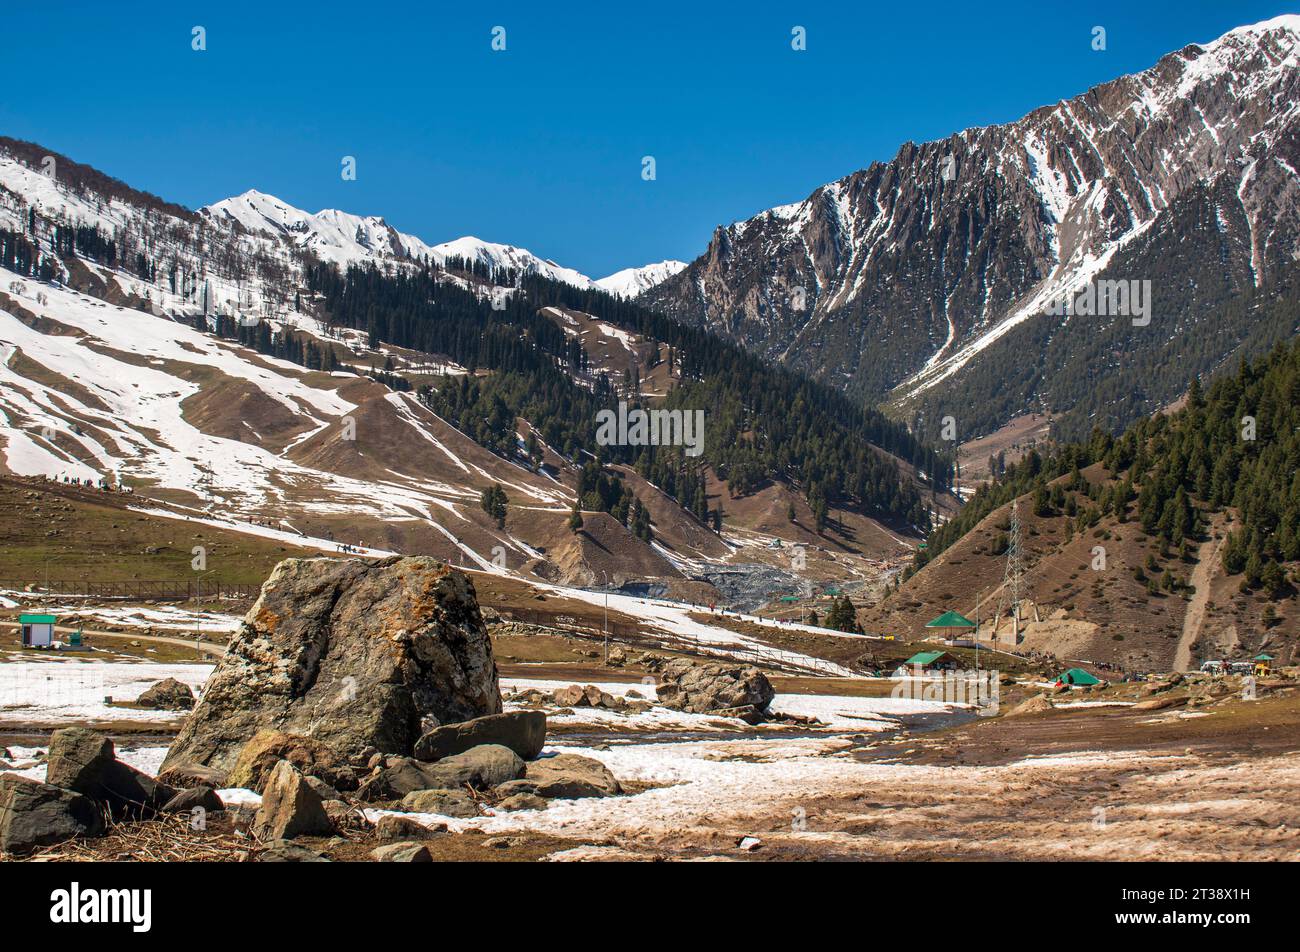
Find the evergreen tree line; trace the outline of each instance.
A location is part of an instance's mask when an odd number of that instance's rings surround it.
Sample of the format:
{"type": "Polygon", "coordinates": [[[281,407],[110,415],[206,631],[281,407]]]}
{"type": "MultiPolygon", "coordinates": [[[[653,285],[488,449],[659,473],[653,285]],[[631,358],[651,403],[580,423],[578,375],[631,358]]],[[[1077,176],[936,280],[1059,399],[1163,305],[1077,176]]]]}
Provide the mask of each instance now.
{"type": "Polygon", "coordinates": [[[1018,463],[1008,464],[1003,477],[982,487],[954,519],[930,534],[926,548],[917,552],[914,568],[920,568],[968,532],[993,510],[1024,494],[1031,493],[1036,514],[1073,516],[1072,527],[1081,531],[1096,525],[1104,515],[1123,522],[1136,517],[1146,535],[1189,553],[1189,542],[1204,536],[1208,515],[1229,507],[1235,511],[1237,527],[1228,535],[1220,555],[1226,573],[1241,576],[1243,590],[1262,590],[1277,599],[1290,589],[1285,564],[1300,561],[1300,341],[1291,341],[1252,363],[1241,361],[1236,372],[1219,376],[1205,389],[1194,379],[1180,411],[1140,419],[1116,439],[1096,428],[1086,443],[1054,444],[1045,457],[1033,450],[1018,463]],[[1111,478],[1090,485],[1079,471],[1100,462],[1111,478]],[[1084,494],[1082,505],[1070,491],[1084,494]],[[1063,476],[1069,478],[1054,486],[1047,485],[1063,476]]]}
{"type": "Polygon", "coordinates": [[[751,492],[776,477],[802,488],[823,525],[830,505],[859,506],[869,513],[929,528],[928,509],[913,481],[903,476],[896,461],[873,447],[878,446],[921,466],[943,489],[951,482],[951,462],[915,441],[904,427],[855,405],[836,392],[782,368],[770,368],[758,358],[699,329],[690,328],[607,295],[581,291],[535,275],[521,276],[519,290],[497,307],[467,289],[439,281],[433,271],[385,275],[372,266],[350,268],[344,273],[324,264],[309,270],[308,285],[321,296],[330,321],[370,333],[372,345],[382,342],[447,356],[469,370],[492,369],[490,378],[462,378],[420,391],[425,403],[483,445],[510,459],[517,455],[514,417],[525,417],[555,450],[574,460],[583,451],[603,461],[631,464],[703,521],[719,520],[707,507],[702,463],[710,463],[735,495],[751,492]],[[547,305],[583,309],[622,328],[669,343],[682,373],[682,382],[659,407],[667,409],[706,409],[703,456],[688,460],[679,448],[598,446],[595,441],[596,412],[616,406],[619,396],[603,374],[583,386],[574,377],[589,377],[589,361],[580,344],[538,311],[547,305]]]}

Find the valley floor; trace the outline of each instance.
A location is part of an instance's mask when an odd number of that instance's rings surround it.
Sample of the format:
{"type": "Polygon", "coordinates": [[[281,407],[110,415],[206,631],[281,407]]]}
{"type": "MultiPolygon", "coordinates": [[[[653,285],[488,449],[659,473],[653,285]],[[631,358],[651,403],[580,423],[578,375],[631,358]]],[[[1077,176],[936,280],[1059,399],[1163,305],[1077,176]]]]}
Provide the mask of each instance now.
{"type": "MultiPolygon", "coordinates": [[[[603,762],[629,791],[621,797],[552,801],[547,809],[485,813],[470,819],[414,814],[422,823],[447,825],[450,832],[428,841],[436,859],[631,859],[860,860],[864,859],[1285,860],[1300,856],[1300,695],[1291,687],[1251,702],[1232,697],[1199,709],[1134,710],[1135,686],[1122,684],[1103,696],[1067,701],[1040,715],[980,718],[961,705],[889,696],[892,680],[806,679],[780,680],[772,711],[813,720],[751,727],[733,719],[683,713],[656,706],[638,713],[548,706],[549,752],[574,752],[603,762]]],[[[165,665],[139,660],[107,663],[0,662],[4,685],[20,682],[69,699],[65,720],[121,726],[116,735],[123,760],[155,772],[178,721],[126,706],[101,708],[74,700],[92,690],[127,693],[165,674],[201,684],[208,665],[165,665]]],[[[508,709],[521,705],[515,692],[594,680],[608,694],[638,693],[653,701],[655,688],[631,673],[575,661],[504,663],[502,686],[508,709]]],[[[22,711],[0,710],[0,741],[17,760],[31,756],[45,741],[49,727],[23,726],[22,711]]],[[[49,849],[46,858],[92,858],[104,850],[140,850],[151,824],[136,824],[111,838],[49,849]]],[[[374,844],[360,830],[332,840],[302,841],[336,859],[364,859],[374,844]]],[[[195,858],[237,858],[254,844],[217,824],[195,858]]],[[[258,803],[251,791],[222,791],[230,803],[258,803]]],[[[20,772],[39,779],[44,769],[39,763],[20,772]]]]}

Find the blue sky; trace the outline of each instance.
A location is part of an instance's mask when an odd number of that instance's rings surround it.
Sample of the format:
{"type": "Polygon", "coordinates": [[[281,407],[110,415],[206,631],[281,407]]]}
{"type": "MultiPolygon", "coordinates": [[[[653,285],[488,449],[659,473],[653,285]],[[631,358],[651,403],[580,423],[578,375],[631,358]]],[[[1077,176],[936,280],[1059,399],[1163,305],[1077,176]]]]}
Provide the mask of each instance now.
{"type": "Polygon", "coordinates": [[[594,276],[668,257],[688,260],[703,250],[714,227],[806,196],[815,186],[894,155],[901,143],[938,138],[965,127],[1006,121],[1113,77],[1147,67],[1164,53],[1297,8],[1274,2],[1007,2],[992,10],[975,3],[650,3],[558,4],[319,2],[294,9],[275,3],[72,4],[49,1],[9,5],[4,13],[6,92],[0,100],[0,133],[33,140],[191,208],[255,187],[313,212],[325,206],[384,217],[396,227],[434,243],[467,234],[518,245],[594,276]],[[357,157],[357,181],[343,181],[338,171],[344,154],[357,157]],[[791,50],[791,28],[806,27],[807,51],[791,50]],[[506,27],[506,51],[491,51],[491,29],[506,27]],[[207,51],[190,49],[195,24],[207,31],[207,51]],[[645,154],[656,157],[657,180],[640,178],[645,154]],[[1095,25],[1107,30],[1107,50],[1090,48],[1095,25]]]}

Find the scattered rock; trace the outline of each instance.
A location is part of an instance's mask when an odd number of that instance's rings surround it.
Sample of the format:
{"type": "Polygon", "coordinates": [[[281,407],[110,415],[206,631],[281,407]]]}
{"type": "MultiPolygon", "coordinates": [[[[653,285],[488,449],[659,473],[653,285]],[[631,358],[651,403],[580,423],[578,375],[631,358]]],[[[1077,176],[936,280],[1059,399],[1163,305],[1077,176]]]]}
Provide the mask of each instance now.
{"type": "Polygon", "coordinates": [[[307,775],[305,778],[307,783],[323,802],[337,801],[342,799],[341,794],[334,788],[324,781],[312,775],[307,775]]]}
{"type": "Polygon", "coordinates": [[[155,815],[178,791],[117,760],[113,741],[87,728],[74,727],[55,731],[51,738],[46,781],[50,785],[79,793],[106,805],[116,817],[142,818],[155,815]]]}
{"type": "Polygon", "coordinates": [[[253,821],[253,833],[263,841],[287,839],[306,834],[324,834],[332,832],[333,827],[319,797],[306,782],[302,774],[289,761],[281,761],[270,774],[265,783],[262,802],[253,821]]]}
{"type": "Polygon", "coordinates": [[[670,708],[691,713],[714,713],[729,709],[752,707],[761,713],[765,713],[776,692],[766,677],[757,668],[713,663],[697,664],[683,658],[665,663],[659,672],[657,690],[659,703],[670,708]]]}
{"type": "Polygon", "coordinates": [[[393,558],[378,560],[289,559],[276,566],[207,684],[203,696],[169,751],[163,768],[185,761],[229,770],[247,741],[260,729],[271,728],[311,737],[338,751],[345,760],[367,748],[408,755],[427,724],[456,723],[501,711],[500,691],[489,639],[468,577],[431,558],[393,558]]]}
{"type": "Polygon", "coordinates": [[[1131,709],[1138,711],[1149,711],[1160,710],[1183,705],[1187,703],[1187,698],[1164,695],[1135,703],[1131,709]]]}
{"type": "Polygon", "coordinates": [[[478,816],[479,810],[477,802],[466,791],[453,789],[428,789],[415,791],[406,795],[402,800],[401,809],[413,813],[430,813],[463,818],[478,816]]]}
{"type": "Polygon", "coordinates": [[[258,862],[331,862],[328,858],[315,851],[286,840],[280,840],[270,843],[269,848],[258,856],[258,862]]]}
{"type": "Polygon", "coordinates": [[[741,707],[727,708],[713,712],[720,716],[739,719],[748,724],[753,725],[763,723],[766,718],[763,712],[753,705],[746,705],[741,707]]]}
{"type": "Polygon", "coordinates": [[[138,697],[136,703],[144,708],[160,710],[192,710],[196,701],[189,685],[172,678],[168,678],[154,684],[138,697]]]}
{"type": "Polygon", "coordinates": [[[447,824],[423,824],[413,818],[399,814],[385,814],[376,822],[376,836],[382,842],[418,839],[428,839],[447,833],[447,824]]]}
{"type": "Polygon", "coordinates": [[[496,805],[495,809],[505,811],[536,810],[545,810],[548,806],[548,801],[535,794],[524,792],[508,796],[496,805]]]}
{"type": "Polygon", "coordinates": [[[747,836],[740,839],[737,845],[740,850],[747,852],[753,852],[761,847],[762,842],[759,838],[751,836],[747,836]]]}
{"type": "Polygon", "coordinates": [[[482,789],[490,788],[525,775],[525,762],[510,749],[500,745],[489,744],[476,747],[462,753],[450,756],[431,764],[408,759],[395,766],[385,768],[378,776],[367,781],[360,793],[363,799],[374,800],[397,799],[419,790],[457,788],[465,785],[482,789]]]}
{"type": "Polygon", "coordinates": [[[2,774],[0,778],[0,852],[23,854],[39,847],[55,844],[78,837],[95,835],[102,830],[102,814],[99,806],[87,796],[13,774],[2,774]]]}
{"type": "Polygon", "coordinates": [[[416,842],[399,842],[378,847],[371,852],[372,859],[379,862],[432,862],[432,857],[428,849],[424,844],[416,842]]]}
{"type": "Polygon", "coordinates": [[[243,747],[229,773],[227,784],[232,787],[239,787],[261,792],[269,775],[281,761],[288,761],[302,773],[317,777],[334,787],[357,787],[355,776],[338,752],[323,743],[309,737],[272,730],[259,730],[243,747]]]}
{"type": "Polygon", "coordinates": [[[218,790],[232,785],[227,782],[228,773],[224,770],[196,764],[182,762],[173,765],[160,773],[157,780],[178,789],[183,789],[200,786],[208,786],[218,790]]]}
{"type": "Polygon", "coordinates": [[[212,787],[200,786],[183,790],[177,794],[162,807],[162,812],[166,813],[181,812],[192,812],[195,808],[200,808],[208,812],[224,811],[224,803],[212,787]]]}
{"type": "Polygon", "coordinates": [[[506,798],[521,793],[530,793],[546,799],[574,799],[617,795],[622,792],[620,784],[610,771],[600,761],[574,754],[557,754],[528,764],[525,778],[500,784],[496,792],[506,798]]]}
{"type": "Polygon", "coordinates": [[[1005,717],[1012,717],[1039,713],[1056,709],[1049,697],[1045,694],[1038,694],[1021,702],[1006,713],[1005,717]]]}
{"type": "Polygon", "coordinates": [[[491,744],[507,747],[524,760],[536,759],[546,742],[546,715],[540,711],[527,710],[488,715],[461,723],[441,726],[423,735],[415,744],[414,757],[426,761],[435,761],[467,751],[477,746],[491,744]]]}

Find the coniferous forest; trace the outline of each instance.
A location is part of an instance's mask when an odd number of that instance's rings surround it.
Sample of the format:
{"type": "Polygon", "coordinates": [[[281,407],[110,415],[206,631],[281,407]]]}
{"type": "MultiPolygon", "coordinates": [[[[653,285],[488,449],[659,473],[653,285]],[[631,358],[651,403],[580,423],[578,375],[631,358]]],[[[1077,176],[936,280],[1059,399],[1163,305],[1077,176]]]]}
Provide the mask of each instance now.
{"type": "Polygon", "coordinates": [[[1089,501],[1081,506],[1069,499],[1077,531],[1094,526],[1105,516],[1138,521],[1146,534],[1178,549],[1203,534],[1207,514],[1230,507],[1237,514],[1237,527],[1228,537],[1220,553],[1226,573],[1239,576],[1244,590],[1261,590],[1274,599],[1287,592],[1296,580],[1287,578],[1286,563],[1300,562],[1300,340],[1279,345],[1268,355],[1213,380],[1206,389],[1194,380],[1181,410],[1140,420],[1116,438],[1096,428],[1087,442],[1055,445],[1044,456],[1033,450],[1018,463],[1008,465],[1002,478],[981,488],[956,517],[930,534],[927,547],[916,554],[915,568],[921,568],[972,529],[992,511],[1027,493],[1038,515],[1068,514],[1065,490],[1084,491],[1089,501]],[[1099,462],[1110,479],[1089,484],[1080,470],[1099,462]]]}
{"type": "MultiPolygon", "coordinates": [[[[421,390],[423,402],[483,445],[507,457],[517,456],[515,417],[526,418],[549,447],[570,459],[629,464],[703,521],[715,520],[705,495],[704,464],[709,464],[735,495],[747,494],[772,479],[784,480],[804,493],[821,525],[829,506],[860,507],[866,513],[929,528],[929,509],[920,487],[900,469],[899,459],[920,469],[935,491],[947,491],[952,477],[951,461],[914,438],[907,428],[823,385],[783,368],[771,367],[738,346],[601,292],[583,291],[530,274],[518,279],[516,292],[495,304],[451,282],[435,268],[389,276],[372,267],[352,267],[344,273],[320,264],[307,277],[331,323],[366,332],[373,346],[381,342],[449,357],[471,373],[421,390]],[[668,409],[706,409],[703,456],[692,460],[677,447],[598,446],[595,439],[595,414],[624,398],[637,407],[637,397],[621,392],[604,374],[592,374],[583,347],[539,311],[548,306],[571,308],[668,345],[679,355],[680,383],[659,406],[668,409]]],[[[608,512],[615,504],[607,500],[597,507],[608,512]]]]}

